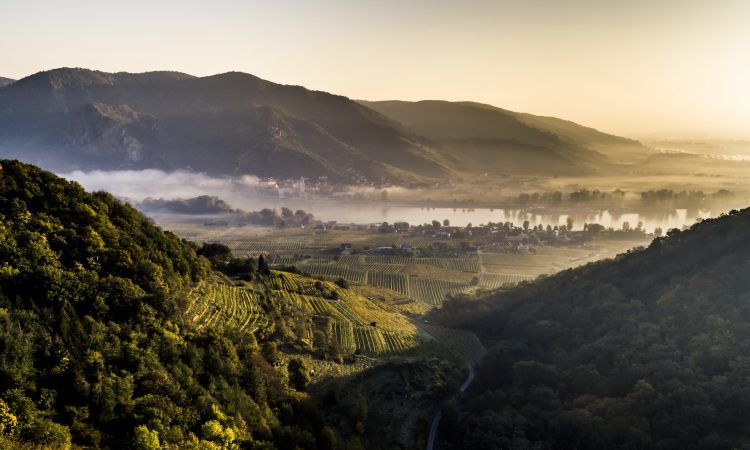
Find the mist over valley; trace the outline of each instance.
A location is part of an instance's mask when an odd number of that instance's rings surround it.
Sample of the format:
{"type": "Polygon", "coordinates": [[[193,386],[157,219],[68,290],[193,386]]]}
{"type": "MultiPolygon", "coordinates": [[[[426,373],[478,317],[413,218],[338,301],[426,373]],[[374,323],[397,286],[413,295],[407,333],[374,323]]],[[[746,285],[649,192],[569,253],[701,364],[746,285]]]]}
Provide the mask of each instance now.
{"type": "Polygon", "coordinates": [[[729,450],[750,448],[750,92],[748,1],[699,2],[479,1],[348,2],[344,1],[80,2],[3,2],[0,43],[0,449],[109,450],[361,450],[560,449],[729,450]]]}

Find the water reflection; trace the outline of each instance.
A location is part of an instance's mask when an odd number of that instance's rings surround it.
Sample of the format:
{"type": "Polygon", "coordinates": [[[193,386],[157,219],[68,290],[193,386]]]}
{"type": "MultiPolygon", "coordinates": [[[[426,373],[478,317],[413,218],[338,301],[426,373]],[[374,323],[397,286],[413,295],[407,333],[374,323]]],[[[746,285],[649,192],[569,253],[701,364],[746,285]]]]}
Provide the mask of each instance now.
{"type": "Polygon", "coordinates": [[[595,210],[578,211],[571,214],[541,210],[533,210],[486,208],[460,208],[447,207],[443,208],[415,206],[345,203],[339,203],[327,201],[298,201],[294,199],[285,199],[278,202],[266,199],[247,199],[241,207],[245,209],[279,208],[284,205],[294,209],[304,209],[324,221],[333,220],[343,223],[374,223],[404,221],[413,225],[427,223],[437,220],[442,223],[446,218],[452,226],[464,226],[470,223],[474,225],[485,224],[489,222],[510,222],[520,227],[527,220],[530,226],[564,225],[570,216],[573,220],[573,228],[580,230],[587,223],[597,223],[609,228],[621,229],[626,222],[633,229],[640,223],[647,232],[653,232],[656,227],[665,231],[669,229],[692,225],[698,218],[712,217],[712,211],[679,209],[664,211],[635,212],[631,211],[595,210]]]}

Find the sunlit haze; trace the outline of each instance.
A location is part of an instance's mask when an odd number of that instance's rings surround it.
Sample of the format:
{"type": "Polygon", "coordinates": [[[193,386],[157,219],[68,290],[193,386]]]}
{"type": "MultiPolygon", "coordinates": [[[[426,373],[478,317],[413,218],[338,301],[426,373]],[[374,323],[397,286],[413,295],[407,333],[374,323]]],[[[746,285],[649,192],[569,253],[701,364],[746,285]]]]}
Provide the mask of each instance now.
{"type": "Polygon", "coordinates": [[[0,76],[19,78],[44,69],[75,66],[108,71],[136,72],[169,69],[203,76],[238,69],[278,83],[298,84],[359,99],[424,99],[473,100],[513,110],[560,117],[611,132],[639,137],[648,135],[750,137],[750,59],[748,55],[750,2],[741,0],[707,1],[486,1],[464,2],[430,1],[281,1],[277,2],[223,1],[210,2],[184,1],[147,2],[41,1],[12,2],[3,0],[0,33],[0,76]]]}

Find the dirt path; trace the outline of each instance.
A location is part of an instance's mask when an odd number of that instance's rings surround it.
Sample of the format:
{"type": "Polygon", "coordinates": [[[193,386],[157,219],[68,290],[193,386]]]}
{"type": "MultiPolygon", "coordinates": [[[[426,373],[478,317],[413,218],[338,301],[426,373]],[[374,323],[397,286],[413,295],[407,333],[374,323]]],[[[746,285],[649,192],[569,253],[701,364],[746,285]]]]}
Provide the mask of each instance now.
{"type": "Polygon", "coordinates": [[[483,262],[483,258],[482,251],[477,249],[477,253],[480,270],[479,276],[478,280],[479,280],[478,284],[481,286],[484,276],[486,273],[486,269],[483,262]]]}

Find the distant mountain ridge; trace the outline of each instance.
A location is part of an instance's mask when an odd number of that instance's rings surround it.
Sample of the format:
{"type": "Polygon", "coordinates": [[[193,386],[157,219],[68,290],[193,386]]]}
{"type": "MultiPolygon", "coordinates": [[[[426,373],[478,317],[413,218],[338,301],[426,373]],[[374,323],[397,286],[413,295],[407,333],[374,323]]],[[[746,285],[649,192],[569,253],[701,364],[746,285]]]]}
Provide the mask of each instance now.
{"type": "Polygon", "coordinates": [[[15,80],[8,78],[4,77],[0,77],[0,88],[1,88],[14,82],[15,80]]]}
{"type": "Polygon", "coordinates": [[[403,124],[412,131],[441,144],[447,155],[462,155],[461,161],[463,170],[488,170],[514,172],[572,172],[589,170],[599,164],[611,162],[646,153],[648,149],[636,141],[609,134],[562,119],[515,112],[476,102],[452,102],[436,100],[426,100],[417,102],[395,101],[360,102],[403,124]]]}
{"type": "Polygon", "coordinates": [[[0,155],[24,160],[56,170],[127,169],[151,168],[200,171],[213,175],[252,175],[286,178],[325,176],[335,181],[381,180],[403,185],[428,183],[447,178],[470,177],[489,171],[518,174],[573,174],[593,171],[610,160],[602,147],[643,148],[637,143],[558,119],[520,114],[476,103],[424,102],[356,102],[345,97],[295,86],[277,84],[246,73],[232,72],[201,78],[178,72],[110,73],[84,69],[62,68],[34,74],[0,89],[0,155]]]}
{"type": "Polygon", "coordinates": [[[99,72],[85,69],[58,69],[26,77],[0,91],[0,149],[5,153],[18,148],[12,156],[67,169],[106,169],[154,167],[166,169],[191,169],[213,174],[251,174],[282,177],[321,176],[350,181],[359,177],[392,179],[407,182],[446,176],[452,173],[444,160],[428,146],[430,141],[410,133],[398,124],[376,112],[344,97],[293,86],[278,85],[247,74],[234,72],[200,78],[176,72],[153,72],[141,74],[99,72]]]}

